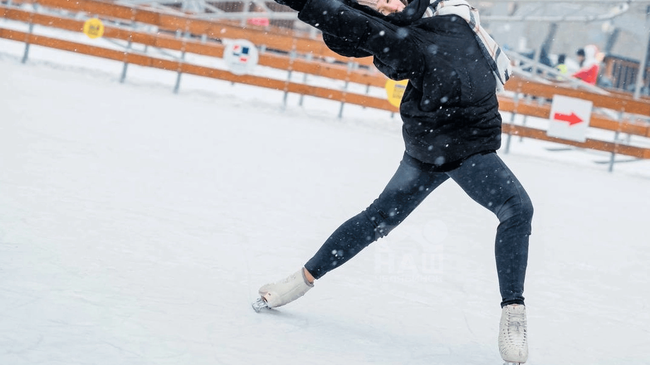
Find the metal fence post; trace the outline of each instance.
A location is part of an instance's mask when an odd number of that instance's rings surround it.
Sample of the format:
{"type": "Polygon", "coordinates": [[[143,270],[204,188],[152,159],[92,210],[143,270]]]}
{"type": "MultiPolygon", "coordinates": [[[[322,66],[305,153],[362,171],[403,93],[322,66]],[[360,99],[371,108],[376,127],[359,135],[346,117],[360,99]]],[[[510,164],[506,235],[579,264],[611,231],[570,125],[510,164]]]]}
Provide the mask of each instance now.
{"type": "Polygon", "coordinates": [[[178,67],[176,82],[173,91],[176,95],[178,93],[180,86],[181,79],[182,73],[181,66],[180,66],[185,59],[185,50],[183,50],[181,55],[181,59],[179,63],[179,69],[178,67]]]}
{"type": "Polygon", "coordinates": [[[609,166],[608,168],[608,172],[613,172],[615,161],[616,152],[618,144],[618,139],[620,134],[620,130],[623,122],[624,115],[624,111],[620,111],[618,115],[619,130],[615,131],[614,140],[614,149],[612,153],[611,153],[609,166]]]}
{"type": "MultiPolygon", "coordinates": [[[[513,129],[508,134],[506,140],[506,144],[504,153],[507,154],[510,152],[510,148],[511,144],[513,129]]],[[[516,113],[513,109],[513,113],[512,111],[509,124],[514,127],[514,124],[516,116],[516,113]]],[[[519,94],[517,91],[514,95],[513,100],[515,108],[514,107],[515,111],[518,104],[519,94]]]]}
{"type": "MultiPolygon", "coordinates": [[[[22,60],[23,65],[27,61],[29,52],[30,43],[27,40],[25,43],[25,48],[22,60]]],[[[29,29],[28,34],[31,35],[33,31],[34,26],[30,19],[29,29]]]]}
{"type": "Polygon", "coordinates": [[[342,119],[343,110],[345,103],[345,97],[346,93],[349,83],[350,82],[346,80],[345,83],[343,90],[344,90],[343,97],[344,95],[344,100],[340,102],[340,107],[338,115],[338,119],[342,119]]]}
{"type": "Polygon", "coordinates": [[[128,65],[128,56],[130,49],[131,51],[132,44],[133,32],[135,20],[135,13],[136,9],[131,9],[131,16],[132,28],[129,34],[129,38],[127,46],[124,53],[124,62],[122,72],[120,79],[120,83],[124,83],[126,76],[128,65]]]}
{"type": "Polygon", "coordinates": [[[181,58],[178,65],[176,82],[173,90],[174,94],[177,94],[179,90],[180,86],[181,79],[182,73],[182,65],[185,59],[186,51],[186,41],[189,36],[189,26],[186,20],[185,34],[184,32],[181,53],[181,58]]]}
{"type": "Polygon", "coordinates": [[[614,136],[615,142],[615,150],[611,153],[609,166],[608,167],[608,172],[613,172],[613,169],[615,162],[616,151],[615,153],[617,143],[616,140],[618,139],[619,133],[620,132],[616,131],[614,136]]]}
{"type": "Polygon", "coordinates": [[[132,41],[130,36],[129,39],[126,49],[124,53],[124,62],[122,71],[120,79],[120,83],[124,83],[126,77],[128,65],[128,61],[127,59],[128,53],[132,46],[132,41]]]}
{"type": "Polygon", "coordinates": [[[338,119],[342,119],[343,110],[345,103],[345,99],[347,92],[348,87],[349,85],[350,73],[354,67],[354,62],[350,61],[347,64],[347,70],[345,82],[343,90],[343,99],[341,102],[339,111],[338,115],[338,119]]]}
{"type": "MultiPolygon", "coordinates": [[[[528,116],[526,115],[524,115],[522,121],[522,126],[526,126],[527,124],[528,116]]],[[[533,100],[532,96],[528,95],[526,98],[527,103],[528,102],[530,102],[533,100]]],[[[538,102],[538,105],[542,105],[543,101],[542,99],[537,98],[538,102]]],[[[523,142],[524,137],[522,135],[519,139],[520,142],[523,142]]]]}
{"type": "Polygon", "coordinates": [[[288,88],[291,81],[292,72],[293,64],[294,61],[297,56],[296,47],[296,40],[294,37],[294,42],[290,53],[290,57],[287,77],[287,81],[286,81],[284,90],[283,101],[282,110],[286,110],[287,106],[288,92],[288,88]]]}
{"type": "MultiPolygon", "coordinates": [[[[307,61],[311,62],[313,60],[313,56],[312,53],[308,53],[306,57],[307,61]]],[[[300,96],[298,105],[301,106],[303,105],[304,95],[305,94],[301,94],[300,96]]],[[[304,73],[303,78],[303,84],[306,84],[307,82],[308,73],[304,73]]]]}
{"type": "Polygon", "coordinates": [[[28,35],[26,40],[25,41],[25,48],[23,57],[21,62],[24,64],[27,61],[29,52],[30,44],[28,41],[30,35],[31,36],[32,35],[34,27],[34,25],[32,21],[33,14],[36,12],[37,8],[37,4],[34,4],[34,8],[33,12],[30,13],[29,26],[28,35]]]}

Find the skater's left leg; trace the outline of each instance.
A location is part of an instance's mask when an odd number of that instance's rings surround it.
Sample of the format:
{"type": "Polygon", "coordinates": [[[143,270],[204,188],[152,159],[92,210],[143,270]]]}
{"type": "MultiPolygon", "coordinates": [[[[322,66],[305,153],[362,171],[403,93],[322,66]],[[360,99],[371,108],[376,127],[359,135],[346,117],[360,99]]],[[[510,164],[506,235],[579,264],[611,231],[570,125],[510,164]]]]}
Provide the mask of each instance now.
{"type": "Polygon", "coordinates": [[[464,189],[467,194],[480,204],[496,214],[500,223],[497,229],[495,248],[496,261],[502,301],[502,312],[499,330],[498,343],[501,356],[507,363],[521,364],[527,361],[528,355],[526,309],[523,295],[525,275],[527,264],[529,237],[533,212],[533,206],[525,190],[511,171],[495,153],[476,155],[463,162],[462,166],[448,174],[464,189]]]}
{"type": "Polygon", "coordinates": [[[531,200],[523,187],[513,173],[495,153],[474,155],[465,161],[460,167],[448,173],[455,182],[474,200],[486,208],[495,213],[500,222],[497,230],[495,246],[495,252],[499,283],[502,300],[501,307],[511,304],[525,304],[523,295],[525,276],[527,265],[529,239],[533,210],[531,200]]]}

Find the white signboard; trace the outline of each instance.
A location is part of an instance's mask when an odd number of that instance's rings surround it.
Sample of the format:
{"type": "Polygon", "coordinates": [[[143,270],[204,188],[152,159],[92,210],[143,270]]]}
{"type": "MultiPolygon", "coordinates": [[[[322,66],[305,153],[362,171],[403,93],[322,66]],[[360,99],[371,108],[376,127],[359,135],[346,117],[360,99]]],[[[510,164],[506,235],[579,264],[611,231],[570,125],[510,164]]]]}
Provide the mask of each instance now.
{"type": "Polygon", "coordinates": [[[558,95],[554,95],[551,110],[549,127],[547,133],[548,136],[553,137],[581,142],[585,142],[593,104],[591,101],[558,95]]]}
{"type": "Polygon", "coordinates": [[[225,48],[223,57],[229,69],[233,74],[240,75],[248,74],[258,63],[259,56],[258,51],[254,44],[247,40],[241,39],[229,41],[225,48]]]}

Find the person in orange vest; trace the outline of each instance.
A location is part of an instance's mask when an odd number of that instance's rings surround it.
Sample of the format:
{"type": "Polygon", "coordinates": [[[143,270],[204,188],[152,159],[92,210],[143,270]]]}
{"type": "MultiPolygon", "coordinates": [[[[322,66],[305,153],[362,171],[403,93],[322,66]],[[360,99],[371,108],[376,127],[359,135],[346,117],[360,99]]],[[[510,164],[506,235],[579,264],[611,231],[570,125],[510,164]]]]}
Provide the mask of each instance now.
{"type": "Polygon", "coordinates": [[[594,45],[588,45],[581,49],[577,50],[577,54],[580,66],[580,69],[572,75],[572,76],[590,84],[595,85],[597,81],[598,77],[599,69],[599,63],[596,57],[598,53],[598,48],[594,45]]]}

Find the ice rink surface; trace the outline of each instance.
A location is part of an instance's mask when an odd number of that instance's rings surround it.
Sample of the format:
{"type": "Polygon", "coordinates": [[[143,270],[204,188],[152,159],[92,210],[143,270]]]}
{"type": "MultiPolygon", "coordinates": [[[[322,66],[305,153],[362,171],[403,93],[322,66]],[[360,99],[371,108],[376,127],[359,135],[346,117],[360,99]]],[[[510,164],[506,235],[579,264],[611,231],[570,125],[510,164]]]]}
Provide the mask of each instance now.
{"type": "MultiPolygon", "coordinates": [[[[23,44],[2,40],[0,52],[0,364],[100,364],[113,365],[168,364],[399,364],[474,365],[501,364],[496,343],[500,308],[493,249],[496,218],[468,198],[452,181],[444,184],[398,229],[322,279],[304,298],[278,310],[257,314],[250,307],[260,285],[283,278],[302,266],[337,226],[366,207],[380,192],[397,167],[403,151],[398,115],[346,105],[342,119],[337,119],[339,104],[309,97],[298,107],[298,96],[291,94],[284,109],[282,93],[183,75],[180,93],[172,93],[176,73],[131,67],[125,83],[118,82],[122,64],[33,47],[28,63],[20,63],[23,44]]],[[[558,145],[514,138],[510,153],[498,152],[528,190],[536,208],[526,289],[531,365],[587,365],[650,364],[650,248],[647,228],[650,223],[650,162],[644,161],[617,164],[613,173],[606,172],[609,155],[579,150],[551,152],[558,145]]]]}

